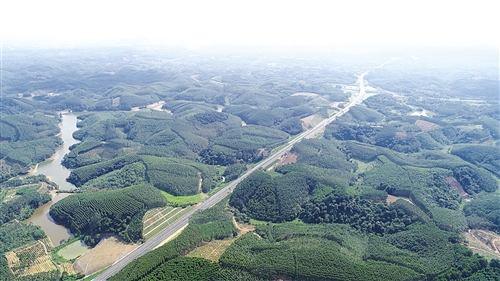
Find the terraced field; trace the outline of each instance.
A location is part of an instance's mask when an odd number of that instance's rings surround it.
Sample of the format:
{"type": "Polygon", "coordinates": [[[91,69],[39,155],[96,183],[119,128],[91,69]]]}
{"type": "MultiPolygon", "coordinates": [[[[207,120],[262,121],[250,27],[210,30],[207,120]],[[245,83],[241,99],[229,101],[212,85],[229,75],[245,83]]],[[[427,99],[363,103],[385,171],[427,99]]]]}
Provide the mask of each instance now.
{"type": "Polygon", "coordinates": [[[167,206],[162,208],[156,208],[148,211],[145,215],[143,221],[144,225],[143,230],[143,237],[147,240],[174,222],[183,215],[191,210],[195,206],[191,206],[184,208],[167,206]]]}
{"type": "Polygon", "coordinates": [[[8,266],[17,277],[36,274],[43,272],[49,272],[57,270],[57,269],[51,258],[50,253],[51,248],[53,247],[48,238],[46,238],[41,240],[35,241],[6,253],[5,254],[8,261],[8,266]]]}

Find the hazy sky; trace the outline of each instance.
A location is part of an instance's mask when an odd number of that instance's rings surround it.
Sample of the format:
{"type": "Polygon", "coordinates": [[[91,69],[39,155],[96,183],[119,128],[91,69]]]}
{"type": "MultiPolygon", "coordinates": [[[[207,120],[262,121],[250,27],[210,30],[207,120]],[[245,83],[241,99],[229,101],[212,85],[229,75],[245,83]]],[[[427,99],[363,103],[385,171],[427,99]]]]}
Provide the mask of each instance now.
{"type": "Polygon", "coordinates": [[[223,43],[238,44],[334,45],[366,44],[371,45],[422,46],[478,45],[499,46],[500,25],[497,6],[494,1],[397,1],[351,1],[347,0],[333,1],[240,1],[236,0],[228,1],[209,0],[205,1],[176,0],[172,1],[108,1],[104,0],[68,1],[41,0],[35,1],[7,0],[0,3],[0,20],[3,45],[7,46],[17,42],[34,43],[42,45],[63,44],[101,43],[126,39],[147,38],[156,42],[194,46],[223,43]]]}

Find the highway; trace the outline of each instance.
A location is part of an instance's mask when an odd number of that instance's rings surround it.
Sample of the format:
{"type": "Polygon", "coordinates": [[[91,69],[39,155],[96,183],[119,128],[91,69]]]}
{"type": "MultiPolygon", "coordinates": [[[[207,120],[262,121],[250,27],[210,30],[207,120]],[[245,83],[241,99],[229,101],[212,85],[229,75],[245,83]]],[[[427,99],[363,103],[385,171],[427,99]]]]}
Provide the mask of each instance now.
{"type": "Polygon", "coordinates": [[[320,122],[313,128],[301,134],[281,149],[260,162],[254,167],[209,198],[191,210],[182,217],[149,240],[147,241],[111,266],[93,280],[106,280],[117,273],[129,263],[145,254],[153,249],[169,237],[188,224],[189,218],[192,214],[199,210],[203,210],[211,207],[228,195],[236,186],[239,183],[255,171],[267,167],[284,155],[292,148],[294,144],[301,141],[302,139],[314,136],[319,132],[327,125],[333,121],[338,117],[346,113],[351,107],[361,103],[365,95],[365,90],[364,77],[369,71],[363,73],[358,77],[357,84],[359,84],[359,93],[353,97],[351,101],[340,111],[332,116],[320,122]]]}

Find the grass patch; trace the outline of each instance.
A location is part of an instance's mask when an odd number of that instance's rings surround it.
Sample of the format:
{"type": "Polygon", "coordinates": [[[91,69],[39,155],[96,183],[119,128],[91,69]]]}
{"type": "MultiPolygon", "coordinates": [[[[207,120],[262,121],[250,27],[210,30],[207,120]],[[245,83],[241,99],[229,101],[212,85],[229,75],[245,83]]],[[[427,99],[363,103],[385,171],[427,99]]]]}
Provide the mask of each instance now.
{"type": "Polygon", "coordinates": [[[355,175],[359,175],[361,173],[369,171],[373,169],[374,165],[375,164],[371,162],[367,163],[357,160],[355,160],[357,164],[358,168],[357,169],[354,173],[355,175]]]}
{"type": "Polygon", "coordinates": [[[217,170],[219,174],[219,175],[223,175],[227,167],[225,166],[219,166],[218,165],[217,170]]]}
{"type": "Polygon", "coordinates": [[[219,183],[217,187],[209,191],[208,195],[209,197],[215,194],[225,187],[232,182],[225,182],[223,183],[219,183]]]}
{"type": "Polygon", "coordinates": [[[273,170],[271,171],[267,171],[266,173],[268,174],[272,177],[278,177],[283,175],[283,174],[276,172],[273,170]]]}
{"type": "Polygon", "coordinates": [[[189,196],[175,196],[163,191],[161,191],[167,200],[168,204],[183,206],[184,205],[193,205],[202,202],[203,200],[200,194],[193,195],[189,196]]]}
{"type": "Polygon", "coordinates": [[[266,171],[271,170],[274,168],[274,164],[275,165],[281,161],[281,159],[276,159],[278,160],[273,161],[270,165],[266,166],[264,170],[266,171]]]}
{"type": "Polygon", "coordinates": [[[61,256],[59,255],[55,252],[50,252],[52,261],[56,263],[56,264],[59,263],[64,263],[68,261],[69,260],[67,260],[61,256]]]}
{"type": "MultiPolygon", "coordinates": [[[[290,141],[291,141],[299,136],[300,134],[294,136],[289,138],[286,143],[271,149],[269,155],[273,155],[274,154],[280,150],[288,145],[290,141]]],[[[256,164],[252,164],[249,166],[249,170],[253,168],[256,164]]],[[[259,163],[267,159],[267,157],[260,161],[259,162],[259,163]]]]}
{"type": "Polygon", "coordinates": [[[348,186],[345,191],[346,191],[347,194],[357,196],[359,196],[363,193],[359,190],[358,186],[354,185],[350,186],[348,186]]]}

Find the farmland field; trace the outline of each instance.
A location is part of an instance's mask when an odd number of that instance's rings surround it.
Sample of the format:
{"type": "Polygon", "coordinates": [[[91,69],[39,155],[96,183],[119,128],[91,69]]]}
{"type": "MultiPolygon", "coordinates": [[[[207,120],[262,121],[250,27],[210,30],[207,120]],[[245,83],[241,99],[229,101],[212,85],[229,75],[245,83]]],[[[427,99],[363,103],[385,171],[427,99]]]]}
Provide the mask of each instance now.
{"type": "Polygon", "coordinates": [[[77,273],[74,269],[73,264],[70,262],[66,262],[59,265],[60,269],[61,272],[65,272],[69,274],[67,275],[72,275],[77,273]]]}
{"type": "Polygon", "coordinates": [[[52,261],[49,252],[52,247],[48,238],[46,238],[41,240],[35,241],[26,245],[13,250],[13,251],[5,253],[9,267],[16,276],[21,276],[32,275],[43,272],[49,272],[57,270],[56,266],[52,261]]]}

